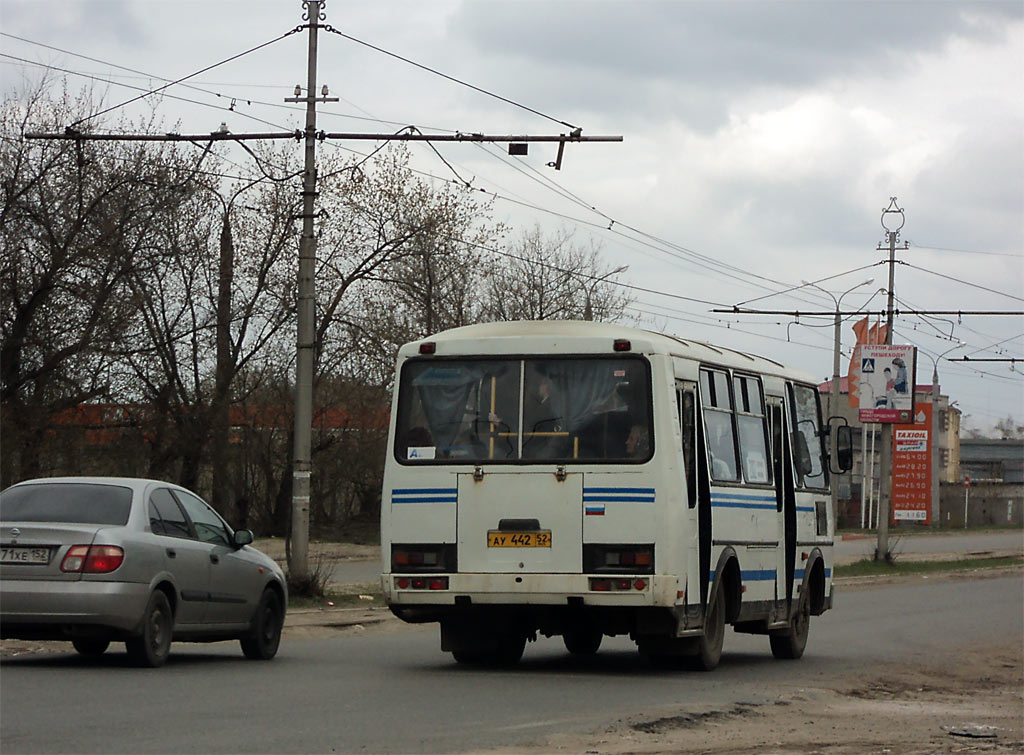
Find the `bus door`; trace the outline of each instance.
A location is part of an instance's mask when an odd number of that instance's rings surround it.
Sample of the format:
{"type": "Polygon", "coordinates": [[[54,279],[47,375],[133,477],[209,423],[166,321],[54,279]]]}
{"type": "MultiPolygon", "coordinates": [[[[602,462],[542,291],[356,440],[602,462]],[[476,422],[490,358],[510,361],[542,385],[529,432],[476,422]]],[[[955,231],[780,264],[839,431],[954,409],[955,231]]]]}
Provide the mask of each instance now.
{"type": "Polygon", "coordinates": [[[487,573],[582,573],[582,523],[583,475],[579,473],[553,474],[551,469],[531,471],[520,469],[479,474],[468,473],[458,474],[457,532],[459,572],[487,573]]]}
{"type": "Polygon", "coordinates": [[[792,597],[796,562],[796,500],[790,443],[791,434],[790,413],[784,410],[783,403],[773,401],[771,408],[773,460],[777,507],[781,514],[781,522],[784,563],[784,570],[778,584],[776,599],[785,599],[788,604],[792,597]]]}

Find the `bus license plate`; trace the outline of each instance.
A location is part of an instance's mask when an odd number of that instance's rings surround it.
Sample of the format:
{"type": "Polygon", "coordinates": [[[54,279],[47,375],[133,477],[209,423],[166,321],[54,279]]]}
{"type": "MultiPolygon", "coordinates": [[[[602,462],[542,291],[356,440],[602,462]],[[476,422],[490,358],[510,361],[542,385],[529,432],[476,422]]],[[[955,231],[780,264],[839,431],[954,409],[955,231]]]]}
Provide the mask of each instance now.
{"type": "Polygon", "coordinates": [[[5,547],[0,548],[0,563],[9,564],[14,564],[18,563],[27,564],[42,564],[44,565],[49,563],[50,550],[46,547],[5,547]]]}
{"type": "Polygon", "coordinates": [[[535,547],[550,548],[552,543],[551,531],[547,530],[540,531],[518,532],[488,531],[487,535],[488,547],[535,547]]]}

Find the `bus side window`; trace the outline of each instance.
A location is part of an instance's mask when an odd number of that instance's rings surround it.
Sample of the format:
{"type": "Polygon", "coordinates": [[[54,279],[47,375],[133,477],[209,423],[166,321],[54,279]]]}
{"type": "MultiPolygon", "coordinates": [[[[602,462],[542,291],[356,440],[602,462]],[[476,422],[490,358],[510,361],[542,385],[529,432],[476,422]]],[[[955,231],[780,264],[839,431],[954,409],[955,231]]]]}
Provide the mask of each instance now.
{"type": "Polygon", "coordinates": [[[737,375],[734,378],[734,393],[740,455],[744,479],[749,483],[770,483],[771,477],[767,449],[767,424],[760,381],[756,377],[737,375]]]}
{"type": "Polygon", "coordinates": [[[701,396],[703,415],[712,479],[724,481],[739,481],[735,438],[733,427],[733,407],[728,376],[727,372],[716,370],[701,370],[701,396]]]}
{"type": "Polygon", "coordinates": [[[695,452],[696,428],[695,399],[693,390],[677,391],[677,401],[680,417],[682,451],[688,495],[688,506],[693,509],[696,505],[696,457],[695,452]]]}

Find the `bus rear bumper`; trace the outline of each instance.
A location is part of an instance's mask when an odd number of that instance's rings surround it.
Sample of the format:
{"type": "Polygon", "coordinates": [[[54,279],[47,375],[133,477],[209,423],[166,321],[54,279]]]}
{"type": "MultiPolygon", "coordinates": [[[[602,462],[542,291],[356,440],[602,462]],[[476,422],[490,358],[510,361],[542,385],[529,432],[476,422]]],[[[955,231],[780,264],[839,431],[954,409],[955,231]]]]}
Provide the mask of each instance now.
{"type": "Polygon", "coordinates": [[[398,579],[413,576],[384,573],[381,579],[385,599],[393,608],[405,606],[490,605],[560,605],[626,607],[674,607],[685,601],[678,577],[667,575],[617,575],[553,574],[464,574],[430,575],[448,577],[448,589],[431,589],[399,588],[398,579]],[[595,578],[611,584],[612,589],[593,589],[595,578]]]}

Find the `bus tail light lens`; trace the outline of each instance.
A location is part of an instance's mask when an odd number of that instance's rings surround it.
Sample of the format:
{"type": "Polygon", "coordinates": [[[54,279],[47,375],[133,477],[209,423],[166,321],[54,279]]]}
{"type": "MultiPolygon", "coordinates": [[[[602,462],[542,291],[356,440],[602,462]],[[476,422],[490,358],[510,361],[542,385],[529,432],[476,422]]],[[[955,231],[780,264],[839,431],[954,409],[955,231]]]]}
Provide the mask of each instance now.
{"type": "Polygon", "coordinates": [[[395,580],[395,586],[400,589],[427,590],[447,590],[449,587],[449,577],[397,577],[395,580]]]}
{"type": "Polygon", "coordinates": [[[654,574],[654,544],[630,544],[626,545],[584,544],[584,571],[588,573],[647,574],[654,574]]]}
{"type": "Polygon", "coordinates": [[[592,577],[589,581],[590,590],[594,592],[618,592],[634,590],[639,591],[643,591],[647,589],[648,584],[647,580],[630,578],[598,578],[592,577]]]}
{"type": "Polygon", "coordinates": [[[393,544],[392,549],[391,568],[392,572],[405,573],[428,572],[453,572],[457,570],[455,545],[451,544],[393,544]]]}

